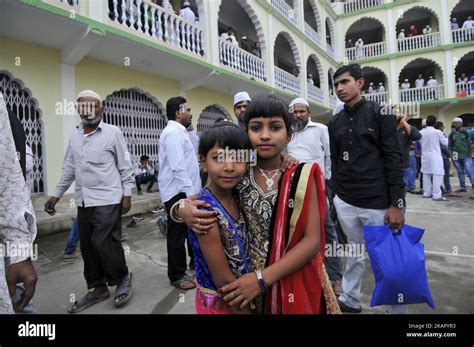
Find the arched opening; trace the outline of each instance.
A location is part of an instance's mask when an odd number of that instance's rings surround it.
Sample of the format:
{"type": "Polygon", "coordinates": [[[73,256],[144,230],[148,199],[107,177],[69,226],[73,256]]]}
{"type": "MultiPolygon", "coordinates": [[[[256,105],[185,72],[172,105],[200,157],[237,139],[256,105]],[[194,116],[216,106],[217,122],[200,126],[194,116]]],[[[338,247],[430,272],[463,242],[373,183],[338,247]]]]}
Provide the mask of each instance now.
{"type": "Polygon", "coordinates": [[[360,59],[368,57],[383,55],[386,51],[385,44],[385,27],[380,21],[374,18],[364,17],[353,23],[347,30],[345,38],[346,46],[346,56],[349,60],[360,59]]]}
{"type": "Polygon", "coordinates": [[[218,121],[223,119],[227,119],[232,120],[230,113],[223,107],[217,104],[213,104],[206,107],[200,113],[197,125],[197,130],[198,134],[204,131],[209,129],[218,121]]]}
{"type": "Polygon", "coordinates": [[[386,74],[381,70],[375,67],[366,66],[362,68],[363,74],[365,79],[365,83],[362,89],[364,95],[366,99],[374,101],[380,103],[380,104],[388,102],[388,90],[387,88],[388,84],[388,80],[386,74]]]}
{"type": "Polygon", "coordinates": [[[459,60],[457,65],[455,69],[455,73],[457,93],[457,97],[474,96],[474,50],[465,55],[459,60]]]}
{"type": "Polygon", "coordinates": [[[334,82],[333,78],[334,72],[332,68],[329,68],[328,73],[328,91],[330,96],[335,96],[334,82]]]}
{"type": "Polygon", "coordinates": [[[42,112],[36,100],[29,89],[25,87],[24,83],[20,80],[12,76],[8,71],[0,70],[0,91],[3,95],[7,107],[18,117],[22,124],[25,132],[27,145],[31,148],[33,155],[33,169],[31,175],[26,182],[31,183],[31,194],[40,194],[45,192],[45,166],[44,161],[45,157],[44,136],[44,128],[42,118],[42,112]]]}
{"type": "Polygon", "coordinates": [[[297,56],[296,45],[295,43],[288,33],[284,32],[279,33],[275,41],[274,52],[274,61],[276,66],[281,69],[296,76],[299,76],[300,69],[299,60],[297,56]]]}
{"type": "Polygon", "coordinates": [[[400,15],[396,25],[396,31],[398,40],[398,51],[405,51],[425,48],[440,45],[441,41],[439,31],[439,21],[435,12],[427,7],[415,6],[400,14],[400,15]]]}
{"type": "Polygon", "coordinates": [[[301,66],[301,62],[297,47],[295,42],[287,32],[280,32],[275,39],[274,52],[274,74],[275,84],[283,89],[287,89],[296,93],[299,93],[301,89],[300,84],[301,66]]]}
{"type": "Polygon", "coordinates": [[[323,70],[322,65],[319,58],[314,54],[312,54],[308,57],[307,64],[307,82],[312,85],[313,85],[318,88],[321,88],[322,81],[324,77],[324,73],[323,70]]]}
{"type": "Polygon", "coordinates": [[[324,93],[322,89],[321,90],[322,80],[324,77],[324,71],[321,63],[319,59],[315,54],[312,54],[308,57],[306,66],[307,76],[308,95],[310,99],[323,103],[324,103],[324,93]]]}
{"type": "Polygon", "coordinates": [[[471,0],[460,0],[453,9],[451,13],[451,22],[452,38],[454,43],[460,42],[464,42],[474,40],[474,31],[470,27],[463,28],[463,26],[468,26],[469,21],[473,19],[474,11],[474,2],[471,0]]]}
{"type": "Polygon", "coordinates": [[[266,46],[263,29],[259,20],[255,12],[246,0],[222,0],[218,16],[219,44],[220,61],[222,65],[237,71],[243,73],[265,80],[265,67],[264,62],[261,58],[265,55],[266,46]]]}
{"type": "Polygon", "coordinates": [[[133,163],[137,163],[141,155],[148,155],[154,166],[157,162],[158,158],[158,146],[160,134],[166,125],[167,120],[165,114],[162,104],[149,94],[137,88],[123,89],[119,91],[115,91],[104,99],[104,107],[103,118],[104,122],[119,127],[123,133],[128,145],[129,152],[133,163]]]}
{"type": "Polygon", "coordinates": [[[401,71],[399,75],[399,83],[402,87],[400,92],[402,102],[421,101],[426,101],[436,99],[444,98],[443,73],[441,67],[435,62],[431,60],[423,58],[418,58],[407,64],[401,71]],[[407,84],[405,89],[402,84],[407,84]]]}
{"type": "Polygon", "coordinates": [[[468,128],[474,128],[474,113],[469,113],[458,116],[463,120],[463,127],[468,128]]]}
{"type": "Polygon", "coordinates": [[[321,43],[321,38],[320,34],[321,30],[321,20],[317,6],[315,0],[304,0],[303,7],[304,5],[304,15],[305,33],[311,37],[316,43],[321,43]]]}
{"type": "MultiPolygon", "coordinates": [[[[252,46],[256,41],[263,45],[264,43],[263,36],[259,35],[251,18],[242,5],[242,3],[246,3],[246,1],[222,0],[221,3],[218,16],[218,28],[220,36],[228,31],[229,27],[232,28],[239,47],[245,49],[246,44],[250,44],[252,46]],[[247,37],[247,43],[242,41],[242,37],[247,37]]],[[[254,18],[253,20],[258,20],[254,18]]]]}
{"type": "Polygon", "coordinates": [[[327,17],[325,21],[326,31],[326,42],[331,50],[333,50],[334,49],[335,37],[334,27],[330,19],[328,18],[327,17]]]}

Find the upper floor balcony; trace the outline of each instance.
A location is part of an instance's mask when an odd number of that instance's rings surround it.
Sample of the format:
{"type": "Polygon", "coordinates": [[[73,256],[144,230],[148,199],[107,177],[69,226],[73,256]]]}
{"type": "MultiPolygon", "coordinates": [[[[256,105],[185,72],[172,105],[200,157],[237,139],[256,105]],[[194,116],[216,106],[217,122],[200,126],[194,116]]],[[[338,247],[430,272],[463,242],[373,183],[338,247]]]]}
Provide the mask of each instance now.
{"type": "Polygon", "coordinates": [[[334,51],[332,47],[327,49],[324,40],[323,29],[326,29],[326,34],[331,38],[329,41],[334,42],[334,32],[332,23],[327,23],[328,19],[324,20],[320,14],[318,7],[318,2],[314,0],[260,0],[263,2],[267,1],[274,9],[277,12],[286,19],[286,21],[294,25],[296,30],[303,32],[311,41],[322,49],[325,50],[334,58],[334,51]]]}
{"type": "Polygon", "coordinates": [[[135,31],[141,35],[147,36],[153,40],[165,45],[199,56],[204,56],[205,53],[203,41],[204,36],[202,28],[195,24],[195,17],[188,18],[177,15],[171,11],[163,8],[150,0],[114,0],[109,3],[109,24],[124,27],[131,31],[135,31]]]}
{"type": "Polygon", "coordinates": [[[414,6],[402,13],[404,14],[398,19],[396,26],[397,42],[397,50],[400,52],[417,50],[441,45],[440,24],[437,16],[435,12],[427,7],[414,6]]]}
{"type": "Polygon", "coordinates": [[[385,0],[349,0],[344,2],[343,3],[343,11],[344,13],[348,13],[362,10],[377,6],[384,4],[385,0]]]}
{"type": "Polygon", "coordinates": [[[284,17],[295,25],[298,26],[299,20],[296,12],[294,8],[287,1],[283,0],[271,0],[271,3],[274,8],[284,17]]]}
{"type": "Polygon", "coordinates": [[[359,43],[358,47],[346,48],[346,57],[350,60],[355,60],[374,57],[386,54],[387,53],[386,44],[385,42],[379,42],[377,43],[364,45],[359,43]]]}
{"type": "Polygon", "coordinates": [[[465,97],[474,96],[474,49],[472,51],[463,56],[457,63],[455,70],[456,93],[456,97],[462,98],[465,97]]]}
{"type": "Polygon", "coordinates": [[[387,92],[376,92],[378,93],[364,94],[362,95],[368,100],[376,102],[382,105],[383,104],[387,103],[389,99],[389,93],[387,92]]]}
{"type": "Polygon", "coordinates": [[[398,51],[402,52],[405,51],[417,50],[430,47],[439,46],[441,43],[441,37],[439,32],[435,32],[435,33],[420,35],[410,37],[402,38],[397,40],[398,46],[398,51]]]}
{"type": "Polygon", "coordinates": [[[423,87],[404,89],[400,90],[400,98],[401,102],[418,102],[429,101],[433,100],[442,99],[445,97],[444,90],[444,84],[429,86],[423,87]]]}
{"type": "Polygon", "coordinates": [[[474,12],[474,2],[469,0],[460,0],[453,9],[451,13],[450,19],[451,31],[451,35],[453,43],[461,43],[465,42],[474,41],[474,24],[473,20],[474,12]]]}
{"type": "Polygon", "coordinates": [[[345,40],[346,44],[345,53],[345,57],[349,60],[356,60],[374,57],[383,55],[387,53],[386,34],[385,27],[383,23],[377,19],[372,17],[363,17],[350,25],[346,32],[345,40]]]}
{"type": "Polygon", "coordinates": [[[296,76],[274,65],[274,84],[279,87],[283,89],[288,90],[296,94],[300,94],[301,90],[300,79],[296,76]]]}

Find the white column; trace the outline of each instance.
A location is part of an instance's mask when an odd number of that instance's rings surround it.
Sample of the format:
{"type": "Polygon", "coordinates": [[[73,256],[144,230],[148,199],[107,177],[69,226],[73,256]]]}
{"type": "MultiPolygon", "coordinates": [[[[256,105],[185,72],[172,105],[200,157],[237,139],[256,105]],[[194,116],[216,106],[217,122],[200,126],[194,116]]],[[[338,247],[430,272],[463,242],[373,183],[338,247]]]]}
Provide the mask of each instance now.
{"type": "Polygon", "coordinates": [[[399,102],[399,93],[398,78],[396,60],[394,59],[390,59],[390,77],[389,75],[390,81],[389,80],[390,86],[390,97],[393,103],[394,102],[399,102]]]}
{"type": "Polygon", "coordinates": [[[208,48],[208,52],[211,57],[211,63],[218,66],[220,65],[219,60],[219,44],[218,39],[219,41],[218,22],[218,11],[219,13],[218,3],[215,1],[209,1],[209,8],[208,6],[209,14],[209,18],[206,25],[209,25],[209,29],[208,44],[207,43],[208,48]]]}
{"type": "MultiPolygon", "coordinates": [[[[75,74],[75,66],[66,64],[61,64],[61,103],[66,109],[66,114],[56,114],[55,116],[62,119],[63,150],[63,153],[65,153],[67,149],[69,140],[69,135],[71,131],[76,125],[75,110],[70,110],[70,103],[76,101],[75,74]]],[[[66,193],[74,192],[74,183],[73,183],[66,193]]]]}
{"type": "Polygon", "coordinates": [[[393,10],[388,8],[387,13],[387,22],[386,33],[385,42],[387,43],[387,47],[388,53],[393,53],[397,52],[397,38],[396,27],[393,15],[393,10]]]}
{"type": "Polygon", "coordinates": [[[329,15],[326,10],[324,6],[321,6],[321,15],[322,31],[321,29],[322,35],[321,40],[322,44],[322,48],[323,48],[326,53],[327,51],[327,44],[326,35],[328,35],[328,33],[326,31],[326,20],[325,20],[329,15]]]}
{"type": "Polygon", "coordinates": [[[89,6],[89,17],[94,20],[101,22],[105,22],[105,18],[108,18],[108,2],[106,1],[99,1],[89,0],[88,4],[89,6]]]}
{"type": "Polygon", "coordinates": [[[445,52],[446,70],[443,75],[444,80],[442,83],[444,84],[445,88],[445,93],[447,92],[446,96],[450,98],[454,98],[456,95],[455,77],[454,64],[452,53],[452,50],[446,50],[445,52]]]}
{"type": "Polygon", "coordinates": [[[306,44],[303,44],[302,54],[301,59],[301,71],[300,76],[301,94],[304,99],[309,100],[308,91],[308,87],[307,78],[308,74],[307,67],[307,60],[305,60],[307,56],[306,44]]]}
{"type": "MultiPolygon", "coordinates": [[[[266,60],[267,78],[267,82],[275,88],[274,77],[274,72],[273,68],[275,63],[274,58],[274,41],[275,39],[273,35],[273,15],[268,16],[268,31],[266,37],[266,52],[266,56],[261,55],[265,62],[266,60]]],[[[263,55],[265,52],[262,52],[263,55]]]]}
{"type": "Polygon", "coordinates": [[[293,0],[293,8],[297,17],[297,21],[299,29],[303,32],[305,31],[304,26],[305,21],[304,18],[304,10],[303,1],[299,0],[293,0]]]}
{"type": "Polygon", "coordinates": [[[335,32],[336,34],[334,38],[333,47],[335,52],[336,60],[341,61],[343,61],[345,57],[345,33],[342,32],[342,21],[340,20],[336,20],[335,23],[335,32]],[[337,35],[337,33],[341,33],[341,35],[337,35]]]}
{"type": "Polygon", "coordinates": [[[444,44],[448,44],[452,42],[450,19],[450,13],[448,12],[447,1],[443,0],[439,0],[441,4],[441,16],[439,26],[441,27],[439,28],[441,35],[441,43],[444,44]]]}

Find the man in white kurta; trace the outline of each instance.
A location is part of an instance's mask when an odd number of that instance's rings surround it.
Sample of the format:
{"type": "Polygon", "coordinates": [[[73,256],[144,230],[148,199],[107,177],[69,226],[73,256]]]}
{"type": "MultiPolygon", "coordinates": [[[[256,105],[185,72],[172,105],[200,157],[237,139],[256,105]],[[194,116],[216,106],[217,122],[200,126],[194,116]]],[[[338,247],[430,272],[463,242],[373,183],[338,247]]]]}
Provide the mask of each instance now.
{"type": "Polygon", "coordinates": [[[0,92],[0,315],[14,313],[14,308],[12,302],[14,295],[19,289],[17,283],[24,283],[24,299],[20,300],[20,311],[27,305],[35,290],[37,276],[30,258],[33,254],[31,248],[36,236],[36,219],[28,188],[24,179],[18,158],[4,98],[0,92]],[[10,292],[14,293],[11,297],[10,292]]]}
{"type": "Polygon", "coordinates": [[[420,141],[422,153],[421,164],[421,171],[423,174],[423,186],[424,190],[423,197],[428,198],[432,197],[434,201],[446,201],[447,199],[441,196],[441,185],[443,181],[444,171],[443,159],[441,152],[441,145],[446,146],[448,145],[448,140],[444,134],[441,131],[434,128],[434,124],[436,123],[436,117],[432,116],[428,116],[426,123],[427,127],[420,131],[422,137],[420,141]]]}

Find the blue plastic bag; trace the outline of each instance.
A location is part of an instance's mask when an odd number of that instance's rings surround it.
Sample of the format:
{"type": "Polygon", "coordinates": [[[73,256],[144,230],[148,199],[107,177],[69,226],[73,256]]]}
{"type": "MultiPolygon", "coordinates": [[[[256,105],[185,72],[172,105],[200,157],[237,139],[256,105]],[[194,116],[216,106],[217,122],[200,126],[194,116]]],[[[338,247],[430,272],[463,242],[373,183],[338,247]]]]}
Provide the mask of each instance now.
{"type": "Polygon", "coordinates": [[[363,231],[366,247],[376,282],[371,301],[371,307],[381,305],[391,305],[425,303],[435,310],[435,305],[430,292],[425,265],[424,245],[420,241],[425,230],[405,224],[398,233],[393,233],[389,225],[381,226],[363,226],[363,231]]]}

